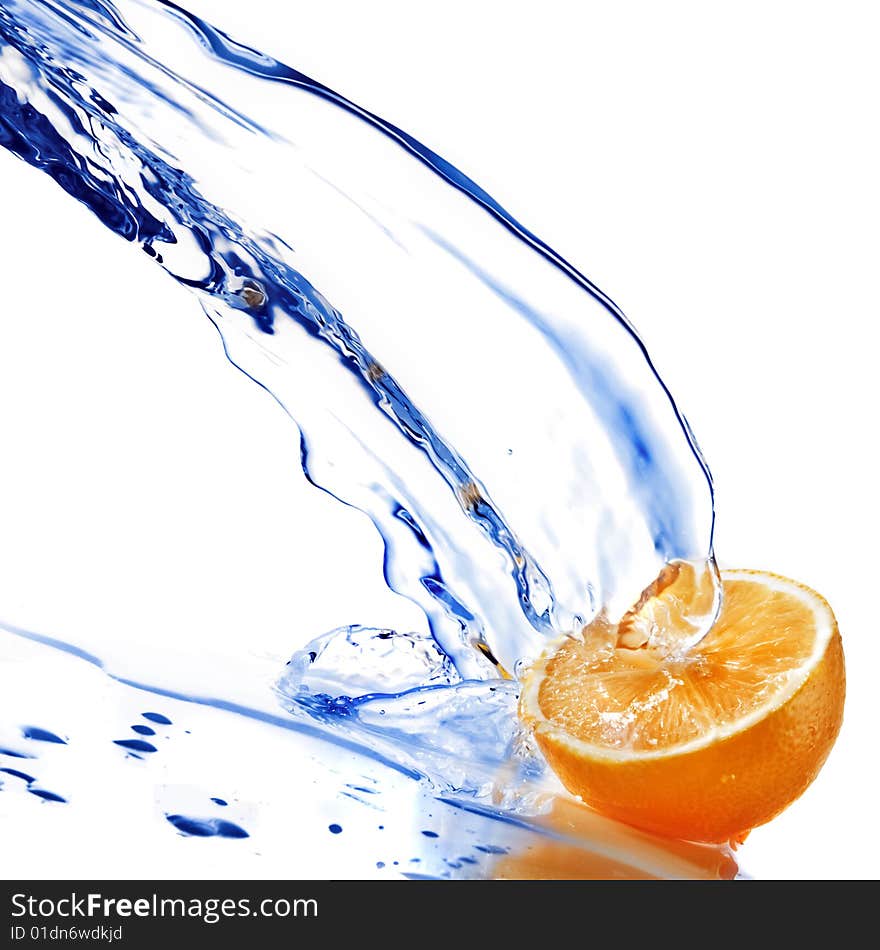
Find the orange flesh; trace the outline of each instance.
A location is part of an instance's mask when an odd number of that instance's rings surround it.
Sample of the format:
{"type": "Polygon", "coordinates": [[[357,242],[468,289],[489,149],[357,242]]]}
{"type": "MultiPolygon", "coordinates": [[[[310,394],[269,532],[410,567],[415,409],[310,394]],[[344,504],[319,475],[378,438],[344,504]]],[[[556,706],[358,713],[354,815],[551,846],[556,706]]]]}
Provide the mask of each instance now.
{"type": "Polygon", "coordinates": [[[705,638],[682,658],[664,656],[649,649],[629,649],[618,645],[618,632],[612,627],[598,623],[584,631],[583,640],[569,638],[549,662],[537,697],[543,715],[568,734],[598,747],[637,752],[657,751],[693,741],[772,704],[773,695],[804,674],[804,668],[814,648],[815,618],[809,606],[789,593],[768,589],[764,584],[745,580],[726,581],[721,615],[705,638]]]}

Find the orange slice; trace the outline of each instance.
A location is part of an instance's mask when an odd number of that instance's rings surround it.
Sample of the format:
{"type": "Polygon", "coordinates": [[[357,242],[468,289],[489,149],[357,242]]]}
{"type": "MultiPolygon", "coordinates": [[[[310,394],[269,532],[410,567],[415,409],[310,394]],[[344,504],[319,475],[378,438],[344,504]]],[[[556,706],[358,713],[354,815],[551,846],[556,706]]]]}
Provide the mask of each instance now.
{"type": "Polygon", "coordinates": [[[708,634],[686,653],[627,647],[625,632],[600,619],[584,630],[582,638],[565,637],[552,646],[524,677],[520,703],[520,717],[531,728],[546,758],[565,786],[601,813],[658,834],[704,842],[740,841],[751,829],[770,820],[804,792],[825,761],[841,725],[845,691],[844,655],[835,617],[825,600],[809,588],[773,574],[748,571],[723,571],[723,604],[718,618],[708,634]]]}

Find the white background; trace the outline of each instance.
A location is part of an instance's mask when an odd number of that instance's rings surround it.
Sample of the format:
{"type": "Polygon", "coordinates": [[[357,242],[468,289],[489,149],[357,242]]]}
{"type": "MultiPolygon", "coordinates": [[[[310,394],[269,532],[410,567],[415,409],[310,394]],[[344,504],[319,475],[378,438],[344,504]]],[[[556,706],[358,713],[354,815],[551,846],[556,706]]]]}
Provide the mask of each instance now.
{"type": "MultiPolygon", "coordinates": [[[[824,771],[802,800],[749,840],[743,870],[760,877],[876,877],[877,685],[880,658],[874,602],[877,499],[878,142],[876,120],[878,14],[873,3],[507,3],[450,0],[439,7],[385,0],[325,0],[310,4],[190,2],[190,6],[235,36],[296,66],[401,126],[455,163],[610,294],[634,321],[697,435],[716,479],[718,513],[716,547],[722,566],[770,569],[815,586],[834,606],[844,638],[849,684],[844,730],[824,771]]],[[[364,572],[381,570],[380,543],[365,523],[304,488],[291,424],[271,400],[225,363],[216,334],[193,303],[190,322],[172,324],[155,300],[180,313],[179,291],[147,258],[114,237],[42,175],[4,153],[0,154],[0,406],[0,617],[75,640],[78,629],[125,620],[127,636],[147,642],[158,625],[198,626],[234,640],[251,627],[282,644],[293,621],[308,627],[308,591],[330,569],[346,580],[336,593],[339,622],[383,622],[402,605],[368,596],[364,572]],[[87,303],[94,316],[89,324],[77,319],[87,303]]]]}

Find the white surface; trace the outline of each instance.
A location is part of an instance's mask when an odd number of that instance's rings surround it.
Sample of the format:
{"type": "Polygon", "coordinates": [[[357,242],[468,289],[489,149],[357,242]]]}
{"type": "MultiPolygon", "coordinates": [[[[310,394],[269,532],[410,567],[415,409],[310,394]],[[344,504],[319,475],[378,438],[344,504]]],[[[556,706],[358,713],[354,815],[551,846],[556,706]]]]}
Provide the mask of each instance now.
{"type": "MultiPolygon", "coordinates": [[[[751,838],[742,852],[744,870],[757,877],[875,877],[876,688],[880,658],[873,602],[873,552],[878,529],[876,481],[878,183],[876,8],[870,4],[743,3],[733,9],[695,3],[445,3],[441,11],[406,3],[329,0],[290,8],[263,0],[245,4],[189,2],[233,35],[295,65],[405,128],[463,169],[607,291],[635,322],[695,430],[716,478],[718,514],[716,546],[722,566],[768,568],[816,587],[834,606],[844,637],[849,683],[845,728],[825,769],[801,801],[751,838]]],[[[158,627],[233,641],[256,624],[283,656],[294,626],[309,629],[309,597],[325,571],[336,571],[339,622],[390,623],[412,609],[395,597],[365,603],[365,572],[381,570],[380,541],[364,519],[307,490],[299,471],[295,431],[271,400],[226,364],[215,332],[193,304],[185,327],[136,302],[167,299],[170,315],[182,293],[143,256],[111,235],[44,176],[0,154],[0,259],[4,277],[0,342],[0,531],[0,617],[73,640],[84,625],[125,623],[126,636],[147,644],[158,627]],[[90,325],[77,320],[79,297],[97,314],[90,325]],[[133,282],[145,288],[132,307],[127,296],[133,282]]],[[[259,873],[284,876],[282,864],[259,873]]]]}

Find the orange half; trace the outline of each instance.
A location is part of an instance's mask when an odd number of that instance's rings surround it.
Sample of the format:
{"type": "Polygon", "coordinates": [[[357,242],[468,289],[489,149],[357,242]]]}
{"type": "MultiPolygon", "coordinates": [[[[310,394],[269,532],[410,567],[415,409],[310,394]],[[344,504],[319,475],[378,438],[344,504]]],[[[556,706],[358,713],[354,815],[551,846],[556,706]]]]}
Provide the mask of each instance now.
{"type": "Polygon", "coordinates": [[[683,654],[625,646],[617,627],[599,620],[584,630],[582,638],[562,637],[525,675],[520,702],[520,717],[531,728],[547,760],[567,788],[601,813],[661,835],[705,842],[741,840],[749,830],[770,820],[801,795],[820,770],[841,727],[846,680],[842,647],[835,617],[825,600],[809,588],[776,575],[750,571],[723,571],[723,605],[718,619],[703,640],[683,654]]]}

